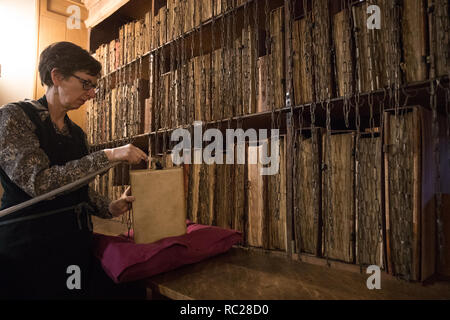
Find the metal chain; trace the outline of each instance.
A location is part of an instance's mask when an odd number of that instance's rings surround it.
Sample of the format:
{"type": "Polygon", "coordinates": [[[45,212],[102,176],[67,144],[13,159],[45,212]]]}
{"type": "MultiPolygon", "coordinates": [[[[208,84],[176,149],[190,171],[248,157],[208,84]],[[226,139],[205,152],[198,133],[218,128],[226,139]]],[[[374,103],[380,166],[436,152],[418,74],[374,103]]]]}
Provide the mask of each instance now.
{"type": "Polygon", "coordinates": [[[444,244],[444,236],[442,214],[442,197],[441,188],[440,165],[439,132],[439,128],[437,104],[437,96],[435,80],[430,82],[431,87],[430,104],[432,112],[432,129],[433,151],[433,156],[435,163],[436,172],[435,185],[435,193],[436,197],[435,201],[436,205],[436,225],[437,229],[438,249],[438,256],[441,263],[444,261],[444,244]]]}

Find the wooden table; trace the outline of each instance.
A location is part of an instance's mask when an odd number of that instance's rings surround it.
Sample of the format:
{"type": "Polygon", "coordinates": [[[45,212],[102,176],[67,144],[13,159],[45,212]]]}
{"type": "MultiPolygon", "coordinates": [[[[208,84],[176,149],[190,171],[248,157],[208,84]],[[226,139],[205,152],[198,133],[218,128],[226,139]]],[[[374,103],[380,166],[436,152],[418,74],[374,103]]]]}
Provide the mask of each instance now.
{"type": "Polygon", "coordinates": [[[170,299],[197,300],[291,300],[316,299],[450,299],[450,282],[439,282],[425,286],[419,283],[409,283],[403,280],[399,280],[383,273],[381,277],[381,290],[369,290],[366,284],[369,274],[353,272],[291,260],[284,257],[278,257],[262,252],[256,252],[239,248],[233,248],[229,252],[196,264],[185,266],[173,271],[158,275],[146,280],[146,284],[151,290],[154,297],[161,295],[170,299]]]}

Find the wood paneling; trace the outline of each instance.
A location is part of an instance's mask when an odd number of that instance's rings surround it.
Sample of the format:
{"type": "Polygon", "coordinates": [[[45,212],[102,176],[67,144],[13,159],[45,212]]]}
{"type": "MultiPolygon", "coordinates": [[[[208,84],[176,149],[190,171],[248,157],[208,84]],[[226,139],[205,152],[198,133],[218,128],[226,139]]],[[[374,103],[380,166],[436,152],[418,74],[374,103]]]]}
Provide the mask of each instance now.
{"type": "MultiPolygon", "coordinates": [[[[71,1],[61,0],[39,0],[39,6],[38,53],[38,57],[44,49],[51,44],[60,41],[67,41],[72,42],[87,50],[88,42],[88,32],[83,23],[81,23],[81,29],[67,29],[67,17],[70,16],[66,13],[67,7],[75,4],[71,1]]],[[[77,110],[69,112],[68,114],[71,119],[84,130],[86,130],[86,105],[83,105],[77,110]]],[[[36,67],[36,81],[34,97],[36,100],[45,94],[45,89],[41,84],[38,70],[36,67]]],[[[87,17],[87,10],[80,4],[81,19],[87,17]]]]}

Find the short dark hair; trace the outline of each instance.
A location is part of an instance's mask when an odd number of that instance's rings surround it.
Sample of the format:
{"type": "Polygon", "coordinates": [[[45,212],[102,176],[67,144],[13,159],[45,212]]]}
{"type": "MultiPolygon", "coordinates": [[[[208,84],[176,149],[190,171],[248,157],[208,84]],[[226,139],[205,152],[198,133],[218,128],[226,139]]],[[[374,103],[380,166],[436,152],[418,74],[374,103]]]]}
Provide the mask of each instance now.
{"type": "Polygon", "coordinates": [[[46,85],[50,87],[54,86],[51,76],[51,71],[55,68],[57,68],[64,78],[68,78],[75,72],[80,71],[85,72],[92,76],[99,76],[102,67],[101,63],[91,56],[88,51],[87,51],[75,44],[63,41],[64,42],[57,42],[47,47],[41,54],[38,68],[42,85],[46,85]]]}

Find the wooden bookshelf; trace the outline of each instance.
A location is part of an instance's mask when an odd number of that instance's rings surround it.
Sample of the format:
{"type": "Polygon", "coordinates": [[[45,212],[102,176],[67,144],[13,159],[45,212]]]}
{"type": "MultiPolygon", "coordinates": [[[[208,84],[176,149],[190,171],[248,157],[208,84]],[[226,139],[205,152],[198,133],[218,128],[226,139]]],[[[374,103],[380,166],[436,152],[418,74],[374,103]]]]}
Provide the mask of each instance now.
{"type": "MultiPolygon", "coordinates": [[[[151,109],[146,119],[152,126],[118,139],[96,141],[93,150],[133,143],[164,163],[171,150],[170,134],[177,128],[192,130],[194,120],[203,120],[203,129],[216,128],[223,131],[228,128],[257,129],[279,128],[283,139],[282,148],[283,160],[282,173],[279,178],[258,180],[250,167],[216,165],[211,169],[193,165],[188,170],[189,191],[188,198],[191,217],[200,219],[203,223],[240,228],[244,231],[248,247],[277,251],[291,258],[314,254],[315,258],[364,265],[371,263],[378,264],[388,271],[393,272],[390,241],[385,209],[389,207],[389,190],[381,155],[377,154],[377,188],[374,192],[380,193],[381,212],[372,212],[373,220],[382,218],[381,244],[374,241],[372,233],[360,238],[359,245],[372,252],[367,255],[357,250],[358,220],[363,214],[357,204],[342,199],[350,194],[355,198],[365,177],[354,176],[348,183],[351,193],[331,194],[327,200],[348,202],[335,208],[341,213],[352,207],[352,213],[338,221],[336,232],[343,231],[340,248],[328,248],[324,236],[329,237],[325,196],[331,187],[320,179],[317,186],[317,216],[309,212],[303,216],[298,214],[299,201],[311,201],[298,196],[299,177],[294,177],[300,160],[308,162],[296,148],[303,143],[319,153],[315,159],[322,162],[330,157],[339,165],[345,165],[349,177],[355,172],[357,160],[351,150],[370,150],[365,138],[378,127],[376,149],[385,150],[385,112],[409,106],[435,112],[439,120],[448,116],[449,77],[442,72],[447,62],[439,44],[427,35],[431,29],[448,23],[430,12],[423,1],[409,0],[397,6],[386,0],[375,1],[383,10],[386,29],[368,31],[364,28],[367,2],[355,1],[342,8],[340,2],[325,0],[312,1],[222,0],[220,4],[228,6],[219,10],[216,1],[199,1],[203,12],[189,11],[192,0],[129,0],[94,26],[90,30],[90,49],[93,54],[99,47],[119,38],[121,29],[135,21],[152,21],[152,29],[143,27],[151,38],[148,50],[138,49],[121,64],[113,66],[100,80],[103,97],[128,85],[136,78],[149,82],[149,93],[129,112],[141,115],[151,109]],[[316,129],[323,130],[314,148],[299,138],[299,130],[308,136],[316,129]],[[352,144],[340,149],[335,140],[344,131],[350,131],[352,144]],[[221,207],[227,203],[220,194],[233,194],[233,214],[230,218],[221,207]],[[239,196],[250,181],[259,187],[243,199],[239,196]],[[192,16],[192,22],[174,18],[180,7],[192,16]],[[316,228],[311,234],[305,233],[300,221],[316,228]],[[275,194],[282,194],[282,208],[275,205],[275,194]],[[262,205],[255,202],[258,194],[264,194],[262,205]],[[225,189],[217,189],[220,182],[227,181],[225,189]],[[249,221],[262,224],[254,228],[249,221]],[[278,213],[272,218],[271,211],[278,213]]],[[[438,268],[425,259],[434,259],[436,253],[419,256],[417,247],[420,241],[432,251],[427,237],[434,237],[424,232],[415,237],[413,267],[406,276],[414,280],[425,280],[438,268]]],[[[111,115],[94,119],[94,124],[109,131],[107,122],[111,115]]],[[[372,158],[362,158],[361,172],[370,172],[372,158]]],[[[441,154],[446,154],[449,137],[441,136],[441,154]]],[[[441,193],[450,192],[447,180],[441,178],[441,193]]],[[[130,121],[124,118],[115,124],[115,128],[130,121]]],[[[440,12],[443,1],[437,0],[436,10],[440,12]]],[[[428,147],[439,140],[428,139],[428,147]]],[[[361,199],[372,201],[365,192],[361,199]]],[[[345,186],[333,180],[333,187],[345,186]]],[[[410,140],[415,144],[423,136],[410,140]]],[[[425,172],[428,168],[420,167],[418,171],[425,172]]],[[[126,102],[118,102],[119,110],[126,102]]],[[[322,166],[321,175],[326,173],[322,166]]]]}

